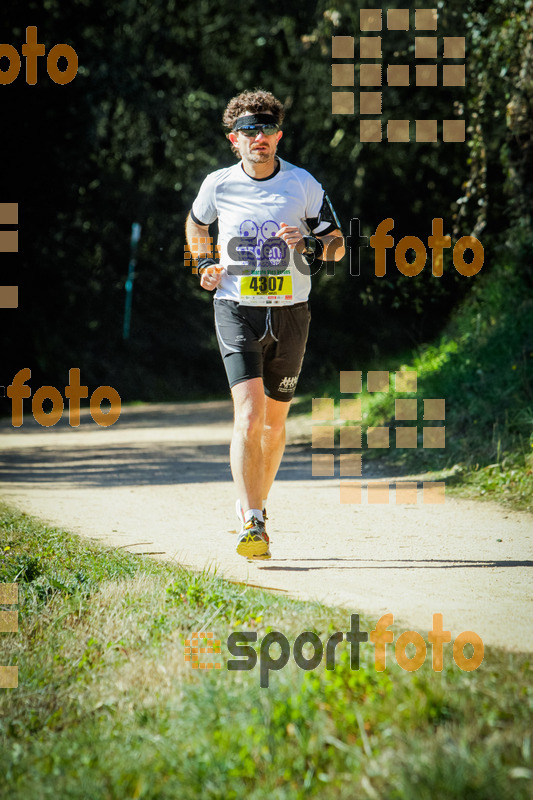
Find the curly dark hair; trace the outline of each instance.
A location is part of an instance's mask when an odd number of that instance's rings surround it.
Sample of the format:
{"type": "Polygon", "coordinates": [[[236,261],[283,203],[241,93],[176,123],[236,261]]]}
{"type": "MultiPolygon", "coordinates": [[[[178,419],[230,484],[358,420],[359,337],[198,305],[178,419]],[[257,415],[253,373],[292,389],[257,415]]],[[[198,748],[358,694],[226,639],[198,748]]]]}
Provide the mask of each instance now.
{"type": "Polygon", "coordinates": [[[281,126],[284,116],[284,111],[283,104],[271,93],[262,89],[256,89],[252,91],[248,90],[232,98],[229,102],[223,114],[223,124],[231,130],[237,119],[243,112],[248,111],[251,113],[270,113],[275,116],[277,124],[281,126]]]}

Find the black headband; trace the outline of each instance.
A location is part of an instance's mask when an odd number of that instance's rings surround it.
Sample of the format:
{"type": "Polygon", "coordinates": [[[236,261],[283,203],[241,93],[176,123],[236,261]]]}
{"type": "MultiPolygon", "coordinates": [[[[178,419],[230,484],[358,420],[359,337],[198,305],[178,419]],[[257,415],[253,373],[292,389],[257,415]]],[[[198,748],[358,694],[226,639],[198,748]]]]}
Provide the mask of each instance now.
{"type": "Polygon", "coordinates": [[[235,123],[232,130],[237,131],[245,126],[257,124],[273,124],[278,125],[277,119],[274,115],[267,113],[261,113],[259,114],[255,114],[239,117],[235,123]]]}

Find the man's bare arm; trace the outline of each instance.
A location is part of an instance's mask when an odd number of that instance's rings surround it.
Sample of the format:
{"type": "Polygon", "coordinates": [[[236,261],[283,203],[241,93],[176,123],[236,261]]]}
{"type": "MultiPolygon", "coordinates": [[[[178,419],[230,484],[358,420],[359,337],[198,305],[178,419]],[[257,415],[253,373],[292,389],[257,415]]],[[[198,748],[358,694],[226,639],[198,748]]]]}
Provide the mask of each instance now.
{"type": "MultiPolygon", "coordinates": [[[[195,222],[189,213],[186,220],[185,230],[187,243],[192,254],[193,258],[212,257],[213,249],[209,241],[209,225],[202,225],[195,222]]],[[[212,291],[217,287],[222,277],[223,268],[216,265],[205,268],[202,272],[200,278],[200,284],[205,290],[212,291]]]]}
{"type": "Polygon", "coordinates": [[[194,258],[203,257],[211,257],[212,249],[208,241],[209,233],[209,225],[200,225],[194,221],[189,213],[186,220],[185,230],[187,243],[194,258]],[[192,241],[196,238],[196,242],[192,241]]]}
{"type": "Polygon", "coordinates": [[[336,229],[325,236],[316,236],[316,238],[320,240],[324,248],[322,254],[317,257],[324,261],[339,261],[345,254],[345,248],[344,237],[339,229],[336,229]]]}

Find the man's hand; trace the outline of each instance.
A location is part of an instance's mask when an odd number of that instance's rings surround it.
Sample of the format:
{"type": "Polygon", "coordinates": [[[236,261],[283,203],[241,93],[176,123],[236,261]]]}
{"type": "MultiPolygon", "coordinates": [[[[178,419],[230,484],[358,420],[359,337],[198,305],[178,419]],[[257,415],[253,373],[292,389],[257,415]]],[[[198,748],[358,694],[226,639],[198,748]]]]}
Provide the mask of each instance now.
{"type": "Polygon", "coordinates": [[[222,278],[224,270],[224,266],[210,266],[203,270],[201,274],[200,284],[205,290],[212,291],[217,288],[222,278]]]}
{"type": "Polygon", "coordinates": [[[290,249],[294,249],[301,240],[303,240],[303,235],[299,228],[293,226],[289,226],[285,223],[282,222],[280,228],[276,233],[275,236],[284,240],[290,249]]]}

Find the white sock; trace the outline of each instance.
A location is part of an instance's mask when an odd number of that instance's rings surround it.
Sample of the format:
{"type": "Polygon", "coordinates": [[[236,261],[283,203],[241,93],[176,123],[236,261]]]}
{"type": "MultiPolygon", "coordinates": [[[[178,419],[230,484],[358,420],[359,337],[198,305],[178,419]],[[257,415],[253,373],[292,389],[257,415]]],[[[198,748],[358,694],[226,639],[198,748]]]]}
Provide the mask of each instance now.
{"type": "Polygon", "coordinates": [[[245,524],[250,521],[252,517],[256,517],[257,520],[264,523],[264,519],[263,515],[262,510],[258,509],[250,509],[245,512],[245,524]]]}

